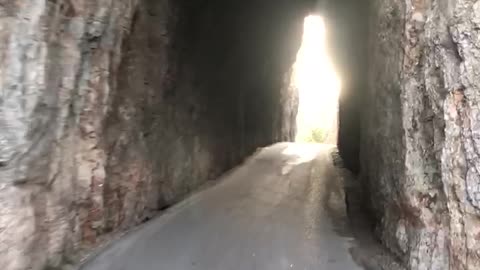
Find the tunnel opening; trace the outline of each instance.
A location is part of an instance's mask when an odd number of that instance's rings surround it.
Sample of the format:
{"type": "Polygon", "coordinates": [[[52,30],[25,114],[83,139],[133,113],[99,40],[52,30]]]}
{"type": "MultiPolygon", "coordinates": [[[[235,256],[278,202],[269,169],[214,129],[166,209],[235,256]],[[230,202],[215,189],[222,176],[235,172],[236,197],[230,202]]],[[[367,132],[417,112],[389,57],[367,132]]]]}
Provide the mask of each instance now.
{"type": "Polygon", "coordinates": [[[293,69],[291,83],[293,88],[297,89],[299,97],[298,113],[296,118],[297,132],[295,142],[321,143],[336,144],[338,131],[338,116],[339,98],[341,87],[341,81],[334,68],[327,50],[327,42],[326,27],[323,18],[317,14],[312,14],[304,18],[304,24],[302,40],[293,69]]]}
{"type": "MultiPolygon", "coordinates": [[[[298,120],[338,128],[329,134],[337,144],[343,167],[353,172],[360,193],[359,200],[372,214],[372,227],[381,243],[406,265],[415,269],[447,269],[453,262],[461,268],[480,269],[480,174],[478,168],[480,157],[480,95],[479,1],[328,0],[212,0],[20,1],[0,5],[0,60],[0,243],[0,264],[5,270],[58,269],[62,263],[76,261],[83,252],[103,243],[111,234],[127,231],[183,199],[244,161],[257,150],[282,141],[292,141],[306,133],[303,126],[296,122],[298,105],[298,120]],[[303,73],[293,65],[300,45],[305,16],[312,12],[321,12],[325,22],[325,33],[326,50],[341,80],[341,94],[336,93],[324,80],[335,78],[307,53],[303,57],[315,67],[303,73]],[[291,85],[292,72],[317,87],[300,84],[299,93],[291,85]],[[338,107],[326,115],[318,112],[338,103],[338,107]]],[[[324,45],[312,43],[308,47],[321,54],[324,45]]],[[[296,149],[290,148],[284,154],[297,155],[296,149]]]]}

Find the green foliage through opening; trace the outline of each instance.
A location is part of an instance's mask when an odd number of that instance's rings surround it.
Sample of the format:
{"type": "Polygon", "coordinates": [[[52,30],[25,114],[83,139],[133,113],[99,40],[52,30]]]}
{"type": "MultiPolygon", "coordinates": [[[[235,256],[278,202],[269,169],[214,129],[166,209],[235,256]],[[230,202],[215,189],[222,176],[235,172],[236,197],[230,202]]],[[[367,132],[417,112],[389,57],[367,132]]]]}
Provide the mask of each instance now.
{"type": "Polygon", "coordinates": [[[324,129],[318,128],[314,128],[312,129],[304,135],[299,138],[299,140],[303,142],[314,143],[324,143],[327,138],[328,132],[324,129]]]}

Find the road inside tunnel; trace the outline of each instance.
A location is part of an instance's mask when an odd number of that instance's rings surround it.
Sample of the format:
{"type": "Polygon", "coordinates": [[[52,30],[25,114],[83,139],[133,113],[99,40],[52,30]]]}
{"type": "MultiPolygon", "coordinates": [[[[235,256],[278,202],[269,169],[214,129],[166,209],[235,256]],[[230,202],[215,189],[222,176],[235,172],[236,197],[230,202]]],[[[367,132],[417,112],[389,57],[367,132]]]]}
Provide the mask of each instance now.
{"type": "Polygon", "coordinates": [[[333,166],[330,153],[335,149],[333,145],[281,143],[263,149],[221,179],[218,184],[195,195],[168,210],[166,213],[111,245],[84,265],[81,270],[156,270],[160,269],[177,270],[196,269],[200,270],[251,269],[273,270],[284,269],[352,270],[361,269],[354,261],[349,252],[352,242],[348,229],[342,181],[338,169],[333,166]]]}

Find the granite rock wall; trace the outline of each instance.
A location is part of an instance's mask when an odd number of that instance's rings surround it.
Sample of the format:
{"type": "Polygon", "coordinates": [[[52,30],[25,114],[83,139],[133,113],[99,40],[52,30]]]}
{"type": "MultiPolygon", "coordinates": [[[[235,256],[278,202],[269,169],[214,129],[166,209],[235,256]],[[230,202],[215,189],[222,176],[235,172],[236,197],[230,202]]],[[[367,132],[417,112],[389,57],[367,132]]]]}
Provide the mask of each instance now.
{"type": "Polygon", "coordinates": [[[378,1],[370,1],[368,17],[369,32],[368,39],[368,87],[362,92],[360,140],[360,174],[368,193],[368,201],[375,218],[376,230],[380,240],[410,269],[420,270],[427,269],[480,269],[480,212],[478,206],[480,184],[478,170],[480,162],[478,151],[479,116],[480,46],[480,2],[472,0],[400,0],[378,1]]]}

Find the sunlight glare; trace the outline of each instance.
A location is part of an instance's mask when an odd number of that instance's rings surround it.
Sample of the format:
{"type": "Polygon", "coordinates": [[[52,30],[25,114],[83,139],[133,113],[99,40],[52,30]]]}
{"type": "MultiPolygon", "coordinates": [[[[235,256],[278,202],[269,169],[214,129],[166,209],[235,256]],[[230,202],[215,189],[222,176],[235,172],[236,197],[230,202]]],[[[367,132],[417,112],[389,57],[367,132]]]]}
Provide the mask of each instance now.
{"type": "Polygon", "coordinates": [[[297,55],[297,60],[294,67],[292,82],[299,92],[299,109],[297,119],[297,141],[303,140],[311,134],[313,129],[320,129],[325,131],[327,138],[325,142],[332,143],[336,143],[336,131],[338,108],[338,102],[341,86],[340,81],[327,54],[326,45],[326,31],[323,19],[319,16],[307,16],[304,25],[304,32],[301,47],[297,55]]]}

